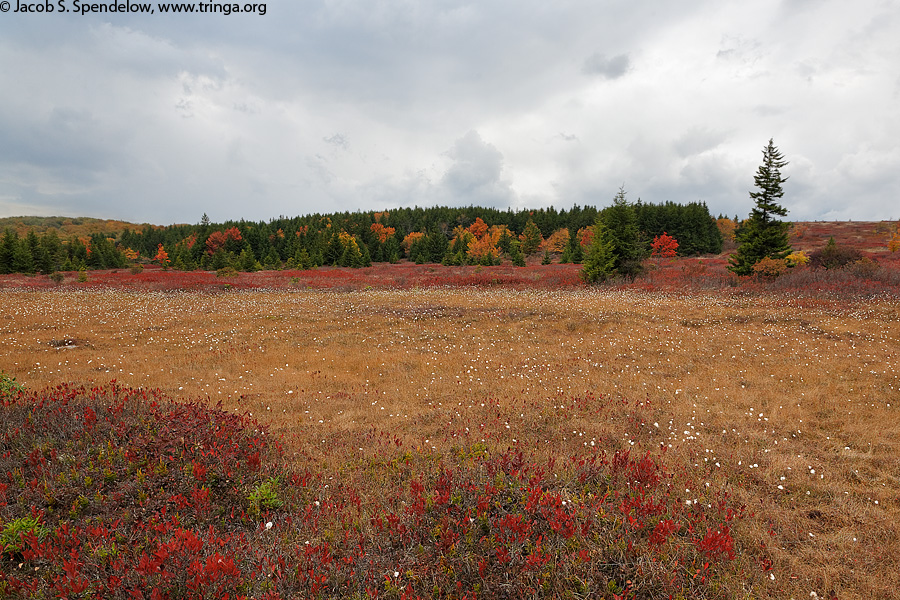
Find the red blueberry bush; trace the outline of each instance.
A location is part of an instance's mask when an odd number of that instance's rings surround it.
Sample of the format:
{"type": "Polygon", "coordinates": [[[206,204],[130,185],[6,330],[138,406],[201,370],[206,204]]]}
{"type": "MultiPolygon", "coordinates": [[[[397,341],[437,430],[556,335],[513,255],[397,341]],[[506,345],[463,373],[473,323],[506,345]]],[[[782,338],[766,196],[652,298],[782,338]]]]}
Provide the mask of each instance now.
{"type": "Polygon", "coordinates": [[[100,388],[62,386],[38,392],[9,391],[0,398],[0,597],[115,598],[724,598],[737,577],[750,588],[764,577],[763,561],[738,557],[760,555],[761,549],[739,549],[731,532],[748,514],[730,499],[726,484],[701,485],[710,470],[668,466],[647,422],[655,416],[649,402],[632,403],[597,397],[573,399],[544,423],[549,436],[575,418],[612,419],[655,452],[611,441],[577,451],[573,444],[552,444],[553,450],[526,450],[509,438],[503,408],[491,403],[470,422],[452,419],[445,431],[445,451],[417,444],[412,448],[383,432],[332,434],[324,450],[294,449],[251,418],[196,403],[173,403],[154,392],[112,385],[100,388]],[[347,458],[338,468],[316,467],[316,451],[347,458]]]}

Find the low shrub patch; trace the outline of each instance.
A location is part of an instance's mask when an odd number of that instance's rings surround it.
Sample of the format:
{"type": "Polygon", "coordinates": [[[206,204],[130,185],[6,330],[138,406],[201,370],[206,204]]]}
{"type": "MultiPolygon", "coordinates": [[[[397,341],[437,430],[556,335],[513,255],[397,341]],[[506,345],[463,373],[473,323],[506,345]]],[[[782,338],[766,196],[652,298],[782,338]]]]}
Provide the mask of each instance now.
{"type": "MultiPolygon", "coordinates": [[[[442,454],[389,442],[375,431],[368,437],[375,452],[343,465],[338,473],[315,472],[285,461],[285,445],[253,419],[196,403],[173,403],[155,392],[112,385],[94,388],[67,386],[2,396],[0,446],[0,597],[176,598],[582,598],[725,598],[735,577],[750,588],[764,577],[767,563],[760,549],[744,549],[740,560],[732,531],[748,514],[731,500],[726,485],[701,486],[704,471],[667,468],[660,451],[593,449],[577,455],[531,455],[516,447],[506,448],[465,439],[442,454]]],[[[611,407],[638,423],[651,408],[643,403],[611,407]]],[[[608,401],[596,397],[594,411],[608,401]]]]}

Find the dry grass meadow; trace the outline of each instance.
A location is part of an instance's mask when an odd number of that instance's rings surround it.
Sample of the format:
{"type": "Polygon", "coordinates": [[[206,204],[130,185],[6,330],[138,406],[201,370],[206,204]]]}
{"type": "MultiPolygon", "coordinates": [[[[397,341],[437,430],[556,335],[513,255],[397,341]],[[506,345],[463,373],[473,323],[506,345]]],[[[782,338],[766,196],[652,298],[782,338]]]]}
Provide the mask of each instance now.
{"type": "Polygon", "coordinates": [[[305,455],[337,467],[353,453],[361,431],[383,430],[417,448],[447,444],[450,426],[477,426],[485,401],[503,407],[505,436],[492,442],[543,451],[575,451],[589,446],[667,448],[665,460],[711,471],[707,483],[726,487],[754,514],[734,536],[738,552],[765,544],[774,563],[769,588],[746,592],[747,597],[900,598],[900,387],[900,304],[895,297],[847,300],[776,294],[673,294],[584,288],[559,291],[521,291],[506,289],[437,289],[382,291],[232,291],[223,293],[92,291],[0,291],[0,368],[32,390],[65,382],[102,384],[114,379],[127,386],[158,388],[172,398],[208,398],[230,410],[249,412],[294,439],[305,455]],[[587,394],[650,402],[653,416],[635,429],[612,419],[553,420],[548,417],[564,401],[587,394]],[[315,453],[319,443],[344,437],[346,450],[315,453]]]}

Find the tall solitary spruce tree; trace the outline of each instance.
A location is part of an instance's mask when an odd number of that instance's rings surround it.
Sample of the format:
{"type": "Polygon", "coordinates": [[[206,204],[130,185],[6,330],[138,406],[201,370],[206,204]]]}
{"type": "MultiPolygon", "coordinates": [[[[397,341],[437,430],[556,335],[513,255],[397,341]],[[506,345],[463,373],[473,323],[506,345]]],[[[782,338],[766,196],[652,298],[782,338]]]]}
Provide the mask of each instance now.
{"type": "Polygon", "coordinates": [[[777,202],[783,195],[782,184],[789,178],[781,176],[781,169],[788,164],[771,139],[763,152],[763,160],[753,180],[758,191],[750,192],[750,196],[755,202],[755,206],[746,220],[735,230],[735,239],[739,246],[736,252],[730,259],[730,270],[739,275],[749,275],[753,273],[753,266],[764,258],[783,259],[792,252],[788,239],[789,223],[778,220],[775,216],[785,216],[788,211],[777,202]]]}

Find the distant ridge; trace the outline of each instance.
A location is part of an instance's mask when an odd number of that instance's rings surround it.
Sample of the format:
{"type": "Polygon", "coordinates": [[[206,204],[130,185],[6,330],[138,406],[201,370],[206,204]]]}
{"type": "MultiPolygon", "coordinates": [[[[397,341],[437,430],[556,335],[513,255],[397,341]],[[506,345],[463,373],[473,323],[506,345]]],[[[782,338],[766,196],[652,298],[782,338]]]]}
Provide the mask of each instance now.
{"type": "Polygon", "coordinates": [[[39,236],[53,229],[62,238],[86,236],[96,233],[107,234],[111,236],[121,233],[125,229],[138,229],[148,226],[159,229],[161,226],[149,224],[137,224],[124,221],[86,217],[77,217],[55,216],[46,217],[32,216],[0,217],[0,232],[10,228],[22,238],[32,229],[39,236]]]}

